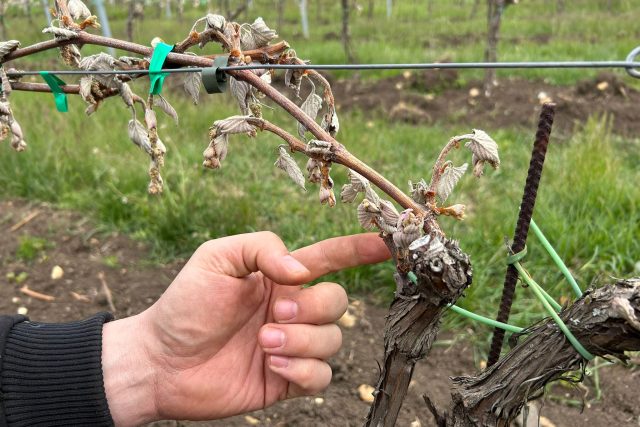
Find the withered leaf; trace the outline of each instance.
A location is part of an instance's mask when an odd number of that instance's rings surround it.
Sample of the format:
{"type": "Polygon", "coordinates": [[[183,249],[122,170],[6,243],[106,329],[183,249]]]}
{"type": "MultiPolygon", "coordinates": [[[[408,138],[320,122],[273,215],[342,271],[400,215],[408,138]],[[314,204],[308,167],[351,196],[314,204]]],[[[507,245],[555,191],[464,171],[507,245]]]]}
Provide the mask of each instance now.
{"type": "Polygon", "coordinates": [[[414,201],[421,204],[426,204],[426,198],[425,193],[428,189],[428,185],[424,179],[422,179],[416,183],[412,183],[412,181],[409,181],[409,185],[411,189],[411,196],[414,201]]]}
{"type": "Polygon", "coordinates": [[[230,76],[229,83],[230,91],[237,101],[243,115],[249,115],[248,99],[251,93],[251,86],[247,83],[243,81],[240,81],[230,76]]]}
{"type": "Polygon", "coordinates": [[[300,168],[293,158],[290,155],[285,147],[286,146],[279,146],[279,154],[278,158],[274,164],[277,167],[285,171],[289,176],[297,185],[306,190],[305,185],[305,181],[304,176],[300,168]]]}
{"type": "Polygon", "coordinates": [[[351,203],[354,201],[357,196],[359,192],[353,185],[349,184],[345,184],[342,188],[340,195],[341,197],[341,201],[344,203],[351,203]]]}
{"type": "Polygon", "coordinates": [[[128,131],[129,137],[133,143],[139,147],[150,155],[153,153],[150,143],[146,128],[137,120],[129,120],[128,125],[128,131]]]}
{"type": "Polygon", "coordinates": [[[226,24],[226,20],[224,16],[216,14],[206,14],[206,29],[214,29],[219,31],[223,31],[226,24]]]}
{"type": "Polygon", "coordinates": [[[331,111],[327,112],[323,117],[321,124],[322,129],[326,130],[334,138],[339,131],[339,123],[338,116],[335,109],[331,108],[331,111]]]}
{"type": "Polygon", "coordinates": [[[134,103],[133,97],[133,93],[130,87],[127,83],[116,81],[118,86],[119,92],[123,100],[128,107],[133,107],[134,103]]]}
{"type": "Polygon", "coordinates": [[[84,101],[90,104],[94,104],[96,101],[93,95],[91,90],[92,88],[93,80],[91,76],[85,76],[80,79],[79,84],[79,94],[84,101]]]}
{"type": "Polygon", "coordinates": [[[399,218],[399,214],[393,203],[387,200],[380,200],[379,207],[381,212],[381,216],[385,223],[391,226],[395,227],[397,223],[399,218]]]}
{"type": "Polygon", "coordinates": [[[249,116],[245,116],[235,115],[237,116],[232,116],[225,119],[214,121],[213,126],[216,131],[216,135],[227,134],[247,133],[251,136],[255,136],[256,131],[254,126],[248,123],[247,119],[252,118],[249,116]]]}
{"type": "Polygon", "coordinates": [[[192,73],[185,73],[183,85],[184,89],[191,97],[195,106],[198,104],[201,84],[201,73],[197,72],[192,73]]]}
{"type": "Polygon", "coordinates": [[[260,48],[266,46],[272,40],[277,37],[276,31],[269,28],[261,17],[259,17],[250,25],[243,25],[241,39],[241,48],[244,50],[250,50],[260,48]]]}
{"type": "Polygon", "coordinates": [[[481,176],[483,172],[483,167],[485,162],[489,163],[494,168],[499,168],[500,162],[497,143],[485,132],[477,129],[473,129],[473,134],[467,136],[469,140],[465,145],[473,153],[472,160],[474,167],[474,175],[481,176]]]}
{"type": "Polygon", "coordinates": [[[435,190],[438,197],[443,203],[448,198],[459,180],[464,175],[469,165],[466,163],[456,168],[449,160],[445,165],[445,169],[440,178],[435,190]]]}
{"type": "Polygon", "coordinates": [[[8,41],[4,41],[0,42],[0,61],[2,61],[6,55],[7,55],[15,50],[19,47],[20,47],[20,42],[17,40],[6,40],[8,41]]]}
{"type": "Polygon", "coordinates": [[[380,212],[378,208],[365,198],[358,206],[357,210],[357,214],[358,220],[363,228],[369,230],[373,230],[377,228],[377,222],[380,217],[380,212]]]}
{"type": "Polygon", "coordinates": [[[154,106],[159,107],[162,111],[168,115],[173,118],[177,126],[179,120],[178,115],[176,111],[168,101],[161,95],[156,95],[153,100],[154,106]]]}
{"type": "MultiPolygon", "coordinates": [[[[307,98],[300,107],[311,119],[315,120],[319,111],[322,107],[322,98],[312,91],[307,98]]],[[[298,133],[301,138],[304,138],[305,133],[307,129],[302,123],[298,123],[298,133]]]]}
{"type": "Polygon", "coordinates": [[[73,20],[86,19],[92,15],[90,11],[86,5],[80,0],[69,0],[67,3],[68,10],[73,20]]]}
{"type": "Polygon", "coordinates": [[[295,69],[287,69],[285,73],[285,85],[291,89],[293,89],[296,97],[299,97],[301,87],[302,77],[305,70],[295,69]]]}
{"type": "Polygon", "coordinates": [[[77,38],[79,34],[74,31],[64,28],[56,27],[50,26],[52,27],[47,27],[42,30],[42,33],[51,33],[57,38],[65,40],[77,38]]]}
{"type": "Polygon", "coordinates": [[[349,168],[348,174],[351,184],[356,190],[360,192],[364,192],[369,185],[369,181],[364,177],[358,173],[350,169],[349,168]]]}

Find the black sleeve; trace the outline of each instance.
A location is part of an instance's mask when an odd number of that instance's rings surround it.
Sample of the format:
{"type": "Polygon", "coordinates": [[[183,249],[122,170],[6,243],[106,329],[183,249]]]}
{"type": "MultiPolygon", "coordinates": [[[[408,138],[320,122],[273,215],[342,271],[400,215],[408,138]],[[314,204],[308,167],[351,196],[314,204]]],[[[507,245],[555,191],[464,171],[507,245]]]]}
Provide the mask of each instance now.
{"type": "Polygon", "coordinates": [[[113,319],[110,313],[100,313],[90,318],[77,322],[62,324],[50,324],[31,322],[24,316],[0,316],[0,427],[45,426],[113,426],[105,394],[101,365],[103,324],[113,319]]]}

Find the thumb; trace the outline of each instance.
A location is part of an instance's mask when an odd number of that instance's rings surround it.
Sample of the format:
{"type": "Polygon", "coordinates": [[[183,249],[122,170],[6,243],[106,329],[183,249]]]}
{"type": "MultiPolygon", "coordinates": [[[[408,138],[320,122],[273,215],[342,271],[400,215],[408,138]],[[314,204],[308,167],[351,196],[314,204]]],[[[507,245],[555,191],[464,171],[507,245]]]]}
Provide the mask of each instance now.
{"type": "Polygon", "coordinates": [[[240,278],[259,271],[275,282],[285,285],[301,285],[310,279],[311,272],[300,262],[290,255],[283,241],[274,232],[265,231],[254,233],[242,234],[209,241],[200,246],[191,260],[201,267],[212,272],[240,278]]]}

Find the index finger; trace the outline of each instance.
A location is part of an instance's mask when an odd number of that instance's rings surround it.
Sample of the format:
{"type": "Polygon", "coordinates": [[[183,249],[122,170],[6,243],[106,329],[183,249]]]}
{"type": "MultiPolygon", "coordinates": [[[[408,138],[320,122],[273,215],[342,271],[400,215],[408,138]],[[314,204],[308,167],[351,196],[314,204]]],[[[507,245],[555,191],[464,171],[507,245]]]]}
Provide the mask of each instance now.
{"type": "Polygon", "coordinates": [[[294,258],[302,263],[310,272],[309,280],[313,280],[326,274],[347,268],[356,266],[381,262],[390,258],[390,252],[378,234],[372,233],[365,233],[328,239],[297,250],[291,253],[294,258]]]}

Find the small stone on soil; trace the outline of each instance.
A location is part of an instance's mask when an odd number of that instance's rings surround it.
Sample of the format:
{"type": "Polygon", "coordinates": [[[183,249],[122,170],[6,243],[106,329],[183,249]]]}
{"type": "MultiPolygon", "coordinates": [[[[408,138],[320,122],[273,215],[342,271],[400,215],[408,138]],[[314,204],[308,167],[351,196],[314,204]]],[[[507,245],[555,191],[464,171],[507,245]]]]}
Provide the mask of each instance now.
{"type": "Polygon", "coordinates": [[[357,318],[347,310],[344,314],[338,321],[339,325],[345,328],[351,328],[355,326],[357,322],[357,318]]]}
{"type": "Polygon", "coordinates": [[[374,397],[372,393],[376,390],[373,386],[366,384],[361,384],[358,388],[358,392],[360,400],[367,403],[371,403],[374,401],[374,397]]]}
{"type": "Polygon", "coordinates": [[[249,415],[246,415],[244,418],[247,423],[251,425],[258,425],[260,422],[260,420],[256,418],[249,415]]]}
{"type": "Polygon", "coordinates": [[[26,315],[28,313],[28,309],[26,307],[22,306],[17,309],[17,314],[22,315],[26,315]]]}
{"type": "Polygon", "coordinates": [[[54,266],[51,272],[51,279],[54,280],[58,280],[62,278],[64,274],[64,270],[59,266],[58,265],[54,266]]]}

